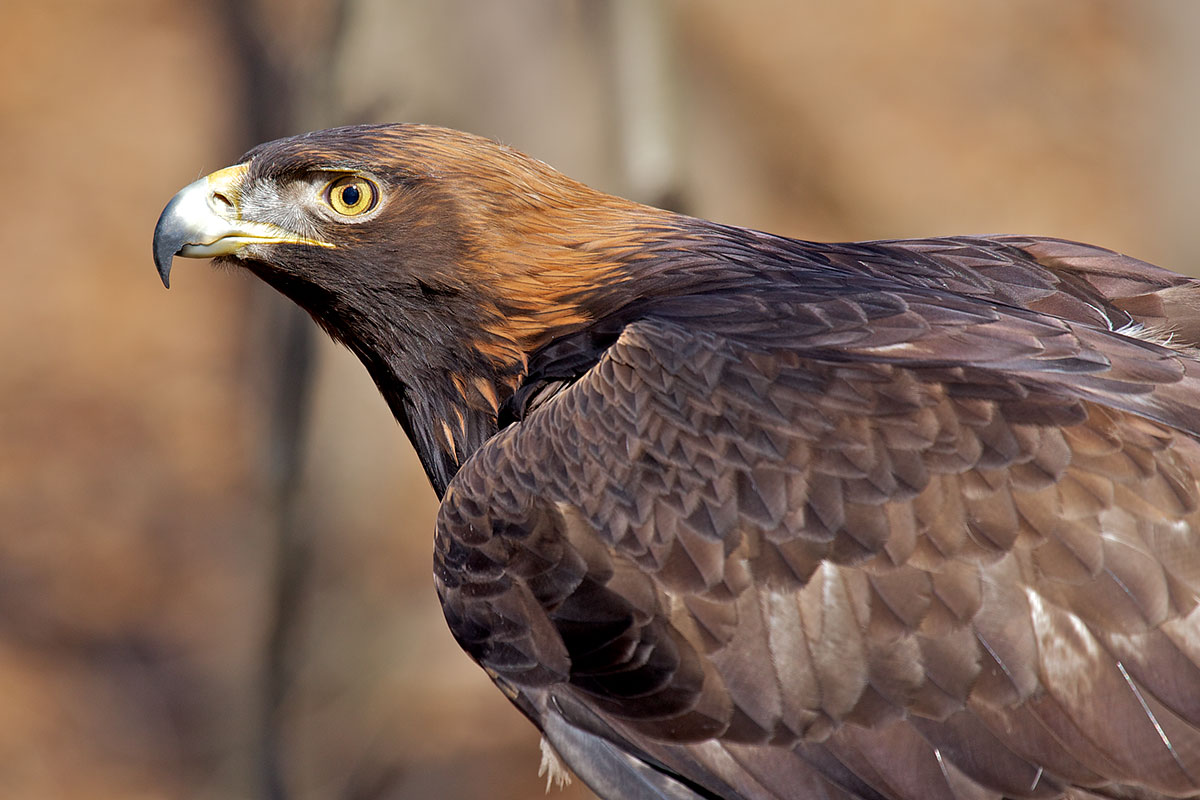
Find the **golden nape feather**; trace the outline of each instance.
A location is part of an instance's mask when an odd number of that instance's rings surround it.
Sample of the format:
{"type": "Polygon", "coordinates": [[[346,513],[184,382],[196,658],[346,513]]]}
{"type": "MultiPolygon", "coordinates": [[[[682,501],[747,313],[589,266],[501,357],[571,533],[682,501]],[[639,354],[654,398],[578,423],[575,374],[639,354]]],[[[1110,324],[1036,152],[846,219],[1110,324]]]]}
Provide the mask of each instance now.
{"type": "Polygon", "coordinates": [[[1200,798],[1200,282],[1088,244],[1014,236],[826,244],[795,240],[651,209],[592,190],[499,143],[435,127],[391,125],[334,129],[262,144],[236,165],[185,188],[165,210],[155,234],[155,259],[165,281],[173,255],[217,257],[249,270],[295,301],[362,360],[417,450],[442,504],[435,534],[435,579],[448,624],[463,648],[543,733],[548,747],[603,798],[1200,798]]]}

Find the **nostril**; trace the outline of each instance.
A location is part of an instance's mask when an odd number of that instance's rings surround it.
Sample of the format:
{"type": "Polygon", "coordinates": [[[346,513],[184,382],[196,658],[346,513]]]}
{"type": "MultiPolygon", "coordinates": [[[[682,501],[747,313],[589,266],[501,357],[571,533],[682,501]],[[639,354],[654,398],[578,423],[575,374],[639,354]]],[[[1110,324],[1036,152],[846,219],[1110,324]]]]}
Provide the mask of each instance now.
{"type": "Polygon", "coordinates": [[[210,197],[210,201],[214,211],[220,213],[233,211],[234,207],[233,202],[224,194],[220,192],[213,192],[210,197]]]}

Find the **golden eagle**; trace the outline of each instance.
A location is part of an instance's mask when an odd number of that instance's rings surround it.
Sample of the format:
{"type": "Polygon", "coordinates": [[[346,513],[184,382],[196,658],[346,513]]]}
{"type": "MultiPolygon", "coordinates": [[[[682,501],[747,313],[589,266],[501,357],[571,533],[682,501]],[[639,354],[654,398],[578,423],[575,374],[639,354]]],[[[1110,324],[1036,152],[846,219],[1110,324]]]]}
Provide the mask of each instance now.
{"type": "Polygon", "coordinates": [[[597,192],[502,144],[454,131],[412,124],[333,129],[262,144],[234,165],[187,186],[166,206],[155,233],[154,258],[165,283],[174,256],[214,256],[247,269],[306,309],[320,326],[360,357],[413,444],[441,502],[435,536],[435,584],[453,635],[587,785],[608,798],[1150,798],[1200,795],[1200,282],[1091,245],[1011,235],[829,244],[797,240],[661,211],[597,192]]]}

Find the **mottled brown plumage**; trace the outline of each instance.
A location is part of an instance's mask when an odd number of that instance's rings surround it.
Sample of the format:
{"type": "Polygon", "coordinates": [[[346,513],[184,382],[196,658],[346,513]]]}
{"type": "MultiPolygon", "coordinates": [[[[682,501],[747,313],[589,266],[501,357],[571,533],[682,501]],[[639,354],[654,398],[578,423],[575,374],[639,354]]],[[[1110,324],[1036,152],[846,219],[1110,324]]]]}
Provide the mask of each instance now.
{"type": "Polygon", "coordinates": [[[228,256],[291,297],[361,357],[411,438],[442,501],[435,541],[436,586],[455,638],[601,796],[658,798],[1143,798],[1200,796],[1200,366],[1200,282],[1089,245],[1017,236],[836,244],[797,241],[671,214],[598,193],[498,144],[420,125],[339,129],[271,143],[248,153],[244,168],[185,190],[160,220],[155,253],[165,277],[171,254],[228,256]],[[331,179],[362,175],[378,192],[378,204],[360,217],[340,217],[327,206],[331,179]]]}

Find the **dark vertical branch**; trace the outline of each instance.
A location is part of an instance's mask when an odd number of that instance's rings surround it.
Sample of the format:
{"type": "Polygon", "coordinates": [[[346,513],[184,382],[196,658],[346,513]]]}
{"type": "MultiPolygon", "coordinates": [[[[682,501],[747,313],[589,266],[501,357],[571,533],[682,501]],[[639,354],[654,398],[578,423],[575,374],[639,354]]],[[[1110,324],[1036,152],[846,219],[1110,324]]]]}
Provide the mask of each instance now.
{"type": "MultiPolygon", "coordinates": [[[[261,462],[275,545],[260,681],[261,706],[258,741],[262,796],[271,800],[283,800],[287,797],[282,736],[283,708],[291,678],[293,655],[313,556],[311,536],[299,512],[299,490],[308,435],[307,422],[314,366],[313,329],[307,315],[263,286],[254,284],[248,301],[256,335],[251,338],[253,374],[262,377],[257,387],[265,420],[261,441],[261,462]]],[[[324,40],[287,53],[287,47],[263,21],[271,17],[270,0],[224,0],[221,9],[229,41],[239,62],[244,91],[241,136],[247,146],[293,133],[303,124],[301,109],[318,106],[320,98],[303,94],[321,93],[346,21],[348,0],[328,0],[324,40]]]]}
{"type": "Polygon", "coordinates": [[[264,441],[276,548],[274,558],[264,644],[261,683],[260,745],[263,795],[271,800],[284,800],[287,795],[283,772],[282,730],[284,701],[291,681],[291,662],[313,555],[311,535],[298,512],[298,492],[308,431],[306,423],[313,375],[313,348],[311,323],[300,310],[261,296],[255,306],[266,315],[268,336],[260,341],[260,358],[277,357],[273,364],[268,363],[266,408],[268,415],[264,441]]]}

